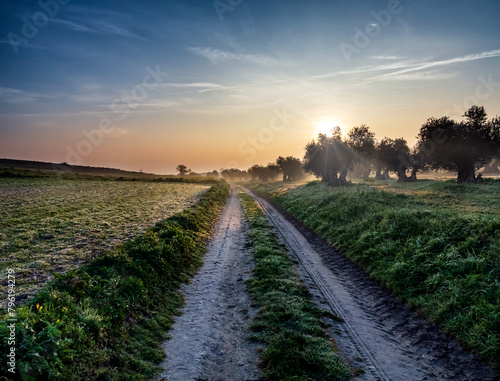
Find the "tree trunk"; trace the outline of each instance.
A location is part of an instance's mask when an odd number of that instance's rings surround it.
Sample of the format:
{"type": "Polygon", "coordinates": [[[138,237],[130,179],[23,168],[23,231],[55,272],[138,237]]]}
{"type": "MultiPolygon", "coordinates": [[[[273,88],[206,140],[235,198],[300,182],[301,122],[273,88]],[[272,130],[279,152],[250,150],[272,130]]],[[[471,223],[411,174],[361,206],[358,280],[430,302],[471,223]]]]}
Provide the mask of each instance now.
{"type": "Polygon", "coordinates": [[[475,170],[473,165],[466,165],[468,166],[463,166],[458,168],[457,184],[458,183],[476,183],[475,170]]]}
{"type": "Polygon", "coordinates": [[[347,176],[348,170],[347,166],[342,166],[342,167],[339,179],[339,183],[344,184],[342,183],[347,183],[346,176],[347,176]]]}
{"type": "Polygon", "coordinates": [[[417,174],[419,169],[417,168],[419,167],[413,167],[412,170],[411,174],[410,181],[413,182],[417,181],[417,174]]]}
{"type": "Polygon", "coordinates": [[[336,170],[335,172],[331,172],[329,175],[328,182],[330,185],[335,185],[337,183],[338,177],[336,170]]]}
{"type": "Polygon", "coordinates": [[[338,174],[336,170],[329,169],[324,175],[322,179],[323,182],[325,182],[330,185],[334,185],[338,183],[338,174]]]}
{"type": "Polygon", "coordinates": [[[364,179],[368,179],[372,170],[371,166],[369,165],[364,165],[362,169],[362,178],[364,179]]]}
{"type": "Polygon", "coordinates": [[[397,172],[398,178],[398,182],[407,182],[408,180],[408,176],[407,178],[406,171],[404,170],[398,170],[398,174],[397,172]]]}

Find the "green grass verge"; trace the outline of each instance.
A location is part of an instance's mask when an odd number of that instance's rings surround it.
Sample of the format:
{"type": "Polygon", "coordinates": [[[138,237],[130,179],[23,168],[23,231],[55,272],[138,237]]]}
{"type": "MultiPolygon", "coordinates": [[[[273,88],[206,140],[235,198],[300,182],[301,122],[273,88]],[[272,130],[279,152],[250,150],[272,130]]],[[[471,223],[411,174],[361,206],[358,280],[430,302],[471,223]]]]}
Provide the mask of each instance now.
{"type": "Polygon", "coordinates": [[[390,182],[378,182],[373,185],[362,184],[333,188],[317,182],[299,186],[267,185],[260,186],[256,189],[273,197],[284,209],[303,222],[363,267],[367,272],[412,306],[424,312],[428,317],[495,367],[500,364],[500,180],[489,180],[487,184],[478,185],[456,184],[452,182],[420,181],[414,184],[397,184],[390,182]]]}
{"type": "Polygon", "coordinates": [[[277,240],[266,220],[263,212],[251,197],[245,194],[240,194],[244,211],[251,228],[247,235],[248,241],[252,248],[256,264],[253,278],[248,283],[251,296],[259,310],[251,326],[254,339],[265,344],[265,348],[261,354],[261,363],[269,380],[350,380],[350,372],[334,351],[334,345],[326,336],[321,320],[322,316],[333,316],[315,306],[307,289],[300,281],[286,250],[277,240]]]}
{"type": "MultiPolygon", "coordinates": [[[[188,280],[201,265],[206,248],[205,244],[229,194],[229,186],[224,182],[220,182],[207,191],[196,205],[157,224],[142,235],[125,244],[119,246],[83,267],[58,276],[55,280],[47,284],[35,298],[15,310],[15,345],[9,345],[3,338],[0,343],[0,353],[8,355],[11,346],[16,349],[16,374],[13,379],[36,380],[147,380],[159,371],[156,365],[164,358],[160,345],[172,323],[172,318],[183,304],[183,300],[177,290],[181,283],[188,280]]],[[[1,323],[0,336],[5,339],[10,333],[7,324],[1,323]]],[[[6,361],[1,361],[0,368],[3,374],[9,375],[6,361]]]]}

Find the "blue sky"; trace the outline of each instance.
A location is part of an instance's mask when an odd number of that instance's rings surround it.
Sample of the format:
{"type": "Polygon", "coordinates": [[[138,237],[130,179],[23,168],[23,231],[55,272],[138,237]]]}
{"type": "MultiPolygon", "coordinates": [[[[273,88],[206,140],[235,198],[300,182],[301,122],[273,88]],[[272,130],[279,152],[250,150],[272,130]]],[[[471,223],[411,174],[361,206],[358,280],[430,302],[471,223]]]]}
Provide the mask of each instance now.
{"type": "Polygon", "coordinates": [[[467,104],[478,103],[485,106],[490,116],[500,115],[500,1],[294,1],[217,1],[217,10],[213,1],[92,1],[72,0],[20,1],[6,0],[0,6],[0,157],[116,167],[169,174],[181,162],[198,171],[234,166],[246,168],[255,163],[266,163],[281,155],[303,156],[304,145],[322,129],[338,124],[346,131],[356,125],[368,124],[378,136],[403,137],[413,144],[419,128],[429,117],[447,115],[459,119],[467,104]],[[113,120],[113,129],[100,130],[102,119],[113,120]],[[145,89],[142,82],[148,74],[152,85],[145,89]],[[26,24],[39,24],[34,33],[26,24]]]}

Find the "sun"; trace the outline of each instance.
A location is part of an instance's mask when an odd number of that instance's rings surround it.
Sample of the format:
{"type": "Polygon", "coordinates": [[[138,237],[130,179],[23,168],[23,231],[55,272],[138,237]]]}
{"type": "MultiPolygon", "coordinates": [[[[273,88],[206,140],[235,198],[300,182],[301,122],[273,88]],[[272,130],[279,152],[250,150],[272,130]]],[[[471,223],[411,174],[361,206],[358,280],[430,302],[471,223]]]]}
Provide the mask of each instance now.
{"type": "Polygon", "coordinates": [[[328,136],[332,135],[332,131],[335,127],[340,126],[340,123],[339,123],[333,119],[329,118],[325,118],[316,123],[316,135],[321,134],[319,133],[324,134],[328,136]]]}

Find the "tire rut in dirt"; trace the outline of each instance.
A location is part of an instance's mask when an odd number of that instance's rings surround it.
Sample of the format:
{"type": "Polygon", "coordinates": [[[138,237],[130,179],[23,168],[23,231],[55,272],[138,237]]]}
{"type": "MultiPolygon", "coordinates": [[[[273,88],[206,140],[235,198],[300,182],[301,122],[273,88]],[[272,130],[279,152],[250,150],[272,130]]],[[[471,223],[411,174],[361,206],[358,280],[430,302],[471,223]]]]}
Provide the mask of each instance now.
{"type": "Polygon", "coordinates": [[[207,253],[204,258],[204,266],[188,285],[183,285],[182,290],[186,303],[182,315],[176,318],[173,329],[169,332],[172,338],[162,345],[167,357],[161,366],[165,369],[157,379],[180,381],[259,380],[262,376],[258,363],[257,344],[251,342],[247,339],[248,327],[257,309],[251,307],[251,302],[244,283],[252,274],[253,265],[251,253],[244,248],[244,229],[243,214],[238,197],[233,188],[230,197],[212,236],[207,253]]]}
{"type": "Polygon", "coordinates": [[[422,317],[413,312],[376,282],[368,277],[360,267],[338,252],[317,235],[268,199],[256,197],[283,239],[315,284],[334,313],[340,316],[345,322],[335,323],[335,330],[341,335],[336,335],[335,339],[341,351],[349,357],[355,367],[361,366],[366,373],[357,378],[367,380],[499,380],[499,374],[483,364],[453,340],[441,332],[439,328],[430,324],[422,317]]]}

